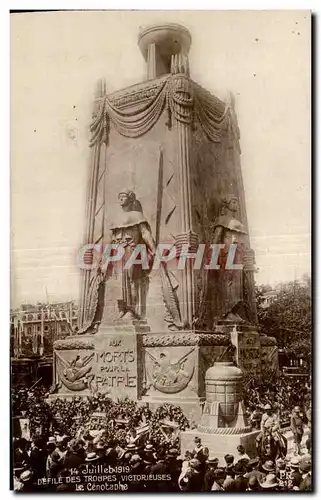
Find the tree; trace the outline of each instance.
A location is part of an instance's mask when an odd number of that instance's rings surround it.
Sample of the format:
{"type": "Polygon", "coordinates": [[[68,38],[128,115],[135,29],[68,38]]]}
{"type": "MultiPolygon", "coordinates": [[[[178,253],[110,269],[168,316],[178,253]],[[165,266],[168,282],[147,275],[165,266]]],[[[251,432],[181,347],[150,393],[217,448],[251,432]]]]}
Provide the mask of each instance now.
{"type": "Polygon", "coordinates": [[[279,348],[283,349],[286,355],[292,358],[298,359],[302,359],[306,366],[310,368],[312,343],[311,330],[311,278],[305,275],[302,281],[294,281],[284,284],[280,284],[276,298],[268,307],[263,307],[263,296],[266,290],[261,287],[257,288],[258,318],[262,333],[275,337],[279,348]]]}

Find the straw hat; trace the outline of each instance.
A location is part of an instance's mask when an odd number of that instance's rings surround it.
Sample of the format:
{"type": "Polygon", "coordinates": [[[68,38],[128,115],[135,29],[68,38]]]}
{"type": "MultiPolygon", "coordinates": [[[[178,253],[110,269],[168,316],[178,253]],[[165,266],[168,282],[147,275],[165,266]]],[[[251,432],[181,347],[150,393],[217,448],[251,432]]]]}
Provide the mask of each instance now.
{"type": "Polygon", "coordinates": [[[133,443],[129,443],[128,445],[127,443],[126,450],[127,451],[132,452],[137,451],[137,446],[133,443]]]}
{"type": "Polygon", "coordinates": [[[27,482],[31,479],[33,474],[32,475],[32,471],[28,470],[26,471],[24,471],[20,476],[20,480],[23,482],[27,482]]]}
{"type": "Polygon", "coordinates": [[[270,404],[266,404],[264,407],[264,410],[271,410],[272,409],[270,404]]]}
{"type": "Polygon", "coordinates": [[[278,486],[278,482],[275,474],[268,474],[265,479],[265,481],[261,483],[261,487],[266,489],[273,488],[278,486]]]}
{"type": "Polygon", "coordinates": [[[95,452],[91,452],[89,453],[88,453],[85,459],[86,462],[94,461],[100,458],[99,457],[95,452]]]}
{"type": "Polygon", "coordinates": [[[217,457],[208,457],[208,460],[207,458],[206,463],[211,464],[218,464],[219,460],[217,457]]]}
{"type": "Polygon", "coordinates": [[[293,457],[290,462],[290,467],[293,468],[298,469],[299,467],[300,460],[296,457],[293,457]]]}
{"type": "Polygon", "coordinates": [[[265,470],[267,472],[274,472],[275,470],[275,466],[273,462],[274,461],[268,460],[263,464],[263,470],[265,470]]]}

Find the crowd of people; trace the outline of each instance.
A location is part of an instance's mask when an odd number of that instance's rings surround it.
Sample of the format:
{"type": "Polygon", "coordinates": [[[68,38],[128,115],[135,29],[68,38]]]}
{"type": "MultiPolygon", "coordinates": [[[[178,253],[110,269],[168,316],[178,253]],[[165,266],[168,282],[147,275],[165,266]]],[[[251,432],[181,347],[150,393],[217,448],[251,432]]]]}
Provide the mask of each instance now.
{"type": "Polygon", "coordinates": [[[200,438],[196,437],[193,447],[181,456],[179,434],[166,436],[157,424],[164,418],[175,422],[180,430],[188,429],[188,422],[180,408],[168,404],[153,411],[132,401],[113,402],[106,396],[100,395],[86,399],[76,397],[69,400],[57,399],[50,403],[46,400],[46,389],[40,386],[28,391],[20,388],[12,392],[13,415],[23,417],[17,420],[25,426],[14,432],[13,453],[13,488],[17,491],[76,491],[85,492],[104,491],[155,492],[244,491],[311,491],[311,433],[302,447],[303,428],[311,426],[311,407],[306,396],[311,393],[308,388],[291,381],[286,386],[274,387],[247,386],[245,399],[252,425],[263,433],[268,429],[280,428],[280,395],[293,390],[282,402],[286,409],[288,421],[293,433],[295,446],[294,454],[269,458],[248,456],[240,445],[233,454],[218,457],[215,449],[208,449],[202,445],[200,438]],[[137,434],[136,429],[145,425],[148,431],[137,434]]]}
{"type": "Polygon", "coordinates": [[[243,394],[243,398],[248,417],[254,429],[259,428],[262,415],[265,405],[270,404],[274,412],[278,414],[279,422],[281,427],[286,427],[290,425],[291,415],[293,407],[297,405],[307,414],[307,418],[309,418],[309,413],[308,411],[311,399],[311,383],[309,380],[287,377],[282,374],[277,378],[273,377],[270,381],[267,377],[260,381],[251,379],[244,385],[243,394]]]}
{"type": "Polygon", "coordinates": [[[259,491],[311,491],[311,462],[310,443],[306,443],[307,449],[306,454],[283,459],[260,461],[258,457],[250,459],[242,445],[238,446],[234,455],[228,454],[220,459],[210,454],[208,448],[203,446],[199,437],[195,438],[193,449],[181,456],[178,449],[164,447],[157,449],[148,441],[141,445],[129,440],[124,448],[114,441],[105,441],[103,431],[94,436],[89,433],[77,438],[66,435],[62,436],[56,435],[49,437],[47,443],[38,438],[29,441],[22,438],[14,440],[14,490],[26,492],[44,491],[83,492],[107,491],[150,492],[197,492],[224,491],[228,492],[259,491]]]}

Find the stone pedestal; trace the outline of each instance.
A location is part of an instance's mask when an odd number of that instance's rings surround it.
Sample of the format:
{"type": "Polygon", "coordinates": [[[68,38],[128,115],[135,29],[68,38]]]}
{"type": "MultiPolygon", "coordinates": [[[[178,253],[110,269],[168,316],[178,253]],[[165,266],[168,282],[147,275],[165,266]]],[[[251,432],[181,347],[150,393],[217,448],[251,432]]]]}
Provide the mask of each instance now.
{"type": "Polygon", "coordinates": [[[139,345],[141,338],[137,332],[145,332],[148,327],[144,322],[134,322],[130,324],[115,323],[115,326],[101,327],[98,333],[91,335],[72,336],[67,339],[54,342],[54,393],[50,398],[81,396],[91,396],[97,393],[105,394],[114,399],[127,397],[133,400],[138,400],[142,376],[141,349],[139,345]]]}
{"type": "Polygon", "coordinates": [[[189,419],[199,422],[202,411],[201,406],[205,399],[205,372],[216,361],[229,359],[231,355],[231,346],[228,335],[202,332],[185,331],[169,333],[150,333],[148,325],[143,321],[124,324],[120,321],[113,326],[101,326],[97,334],[72,336],[54,343],[54,379],[55,391],[51,398],[61,397],[88,396],[98,393],[106,394],[113,399],[128,397],[133,400],[140,400],[154,408],[164,403],[179,405],[189,419]]]}
{"type": "Polygon", "coordinates": [[[211,433],[201,432],[197,429],[193,430],[185,431],[181,433],[181,454],[185,455],[186,450],[191,451],[195,446],[194,439],[196,436],[201,438],[202,444],[208,448],[211,456],[219,458],[219,466],[225,466],[224,456],[229,453],[236,457],[237,445],[243,445],[247,454],[253,459],[256,455],[255,440],[259,433],[257,430],[244,433],[227,433],[230,431],[234,431],[234,429],[228,428],[222,428],[220,433],[215,434],[211,433]]]}

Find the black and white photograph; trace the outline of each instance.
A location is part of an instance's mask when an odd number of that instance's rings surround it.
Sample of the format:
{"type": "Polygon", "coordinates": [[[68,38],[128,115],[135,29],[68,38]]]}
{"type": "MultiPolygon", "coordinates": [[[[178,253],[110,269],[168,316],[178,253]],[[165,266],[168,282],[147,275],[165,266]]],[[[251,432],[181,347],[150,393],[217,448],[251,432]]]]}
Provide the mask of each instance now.
{"type": "Polygon", "coordinates": [[[311,258],[311,76],[312,12],[308,10],[60,10],[10,12],[10,329],[11,490],[24,493],[87,493],[312,492],[315,486],[312,459],[313,360],[311,258]]]}

